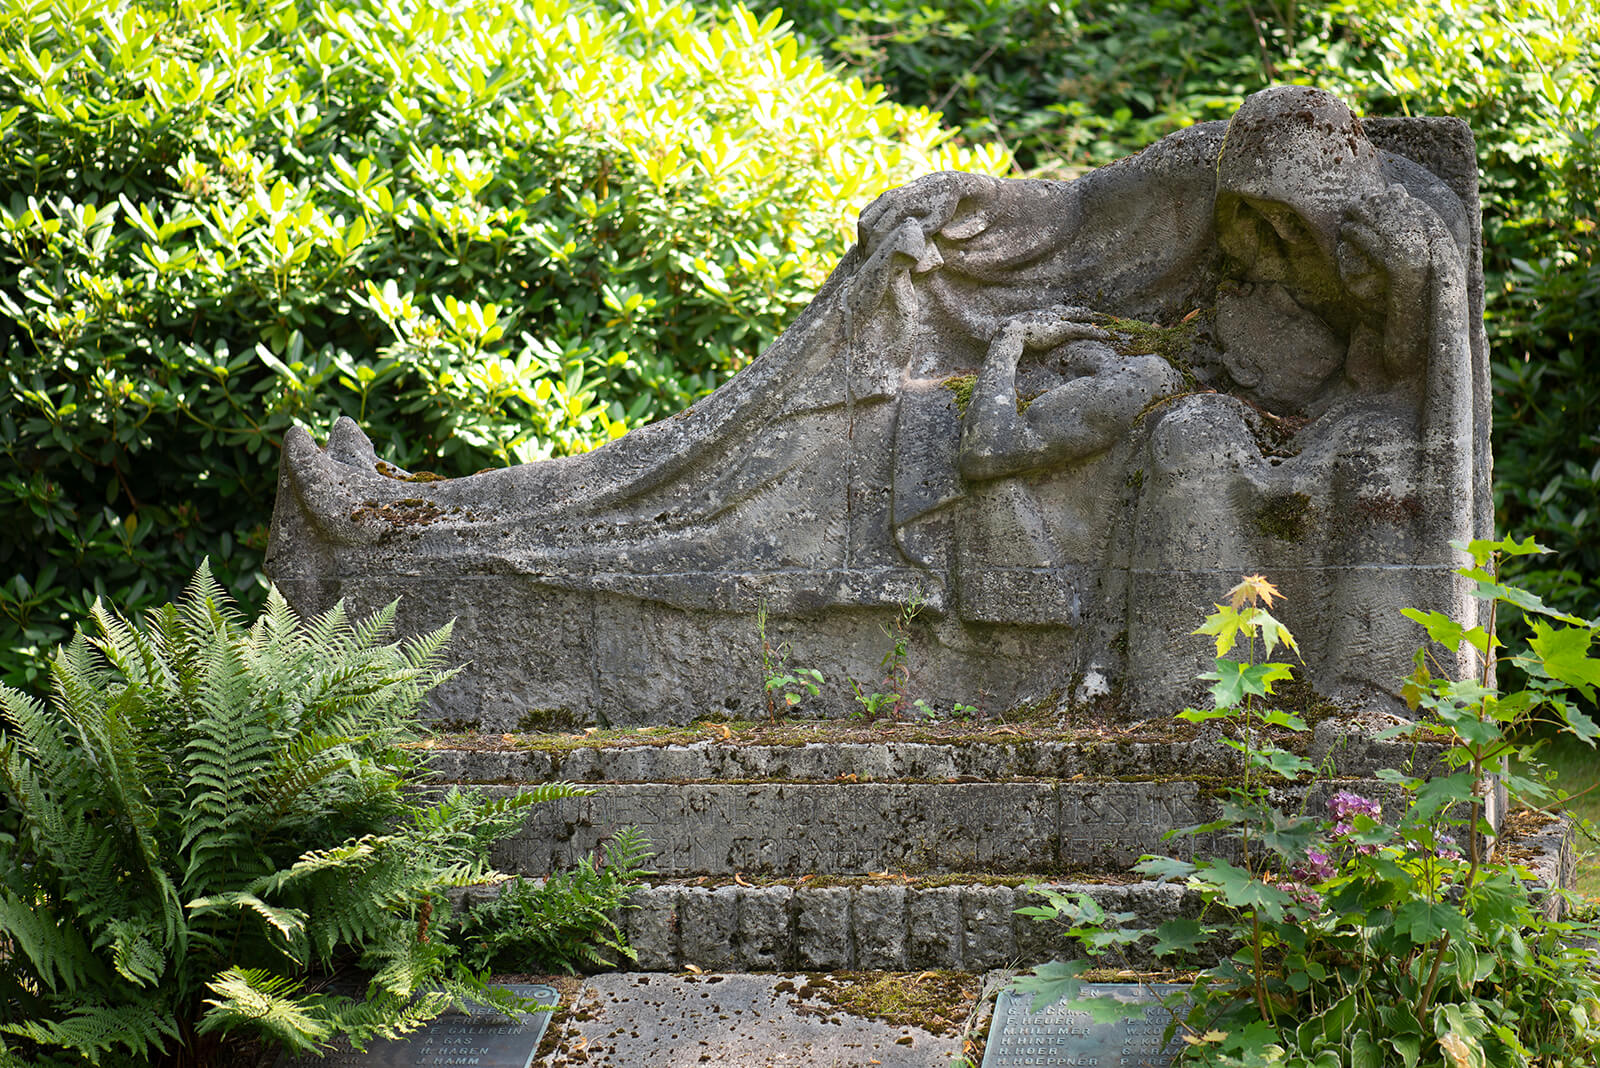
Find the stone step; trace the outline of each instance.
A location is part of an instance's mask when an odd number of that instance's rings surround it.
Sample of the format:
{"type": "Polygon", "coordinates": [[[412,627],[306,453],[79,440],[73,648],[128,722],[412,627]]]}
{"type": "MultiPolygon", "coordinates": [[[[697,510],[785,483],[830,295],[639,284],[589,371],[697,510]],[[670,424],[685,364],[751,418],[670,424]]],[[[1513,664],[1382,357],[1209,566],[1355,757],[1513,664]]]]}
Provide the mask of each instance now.
{"type": "MultiPolygon", "coordinates": [[[[966,971],[1021,967],[1076,956],[1076,944],[1065,941],[1058,926],[1015,913],[1017,908],[1042,902],[1036,886],[1067,894],[1086,893],[1108,911],[1134,913],[1128,926],[1155,926],[1174,917],[1199,917],[1202,903],[1198,893],[1176,884],[1081,872],[1050,880],[968,873],[915,877],[891,875],[770,879],[655,879],[634,894],[617,918],[638,958],[630,967],[639,971],[738,970],[758,972],[951,969],[966,971]]],[[[1521,812],[1510,820],[1496,851],[1521,865],[1539,888],[1572,886],[1577,845],[1573,821],[1521,812]]],[[[1122,965],[1140,970],[1166,966],[1136,945],[1128,948],[1122,965]]],[[[1559,917],[1565,902],[1559,894],[1544,893],[1539,899],[1546,916],[1559,917]]],[[[462,895],[469,901],[497,894],[504,883],[470,888],[462,895]]]]}
{"type": "MultiPolygon", "coordinates": [[[[496,845],[494,863],[509,874],[541,875],[571,867],[620,828],[635,827],[654,844],[654,868],[663,875],[849,875],[886,871],[909,874],[960,871],[1049,875],[1069,870],[1124,871],[1146,853],[1183,857],[1233,854],[1232,841],[1209,834],[1166,839],[1168,830],[1203,824],[1219,817],[1217,781],[1082,779],[959,783],[883,782],[607,783],[590,797],[559,800],[534,807],[520,832],[496,845]]],[[[1284,810],[1318,811],[1337,789],[1386,799],[1394,789],[1374,779],[1341,779],[1279,791],[1274,803],[1284,810]]],[[[479,786],[488,795],[514,793],[518,785],[479,786]]]]}
{"type": "MultiPolygon", "coordinates": [[[[1133,728],[1065,730],[1024,725],[970,728],[890,723],[868,727],[808,722],[773,726],[704,724],[693,727],[562,735],[548,734],[441,736],[423,743],[431,767],[442,780],[456,783],[580,782],[648,782],[835,781],[999,782],[1023,779],[1226,778],[1241,772],[1238,754],[1180,723],[1142,724],[1133,728]]],[[[1424,766],[1436,756],[1439,747],[1400,741],[1377,741],[1361,728],[1326,720],[1312,730],[1304,755],[1343,777],[1365,777],[1384,767],[1424,766]]]]}
{"type": "MultiPolygon", "coordinates": [[[[950,969],[970,971],[1024,966],[1074,955],[1057,928],[1014,911],[1044,900],[1021,880],[964,874],[937,878],[789,879],[746,885],[737,882],[657,880],[634,894],[617,919],[638,959],[628,966],[639,971],[726,970],[761,971],[833,971],[950,969]]],[[[1137,923],[1153,926],[1175,916],[1198,916],[1201,903],[1198,895],[1177,885],[1142,881],[1054,880],[1038,884],[1068,893],[1088,893],[1106,909],[1135,913],[1137,923]]],[[[1129,955],[1132,967],[1149,967],[1153,960],[1136,950],[1129,955]]],[[[497,885],[469,889],[468,900],[498,892],[497,885]]]]}

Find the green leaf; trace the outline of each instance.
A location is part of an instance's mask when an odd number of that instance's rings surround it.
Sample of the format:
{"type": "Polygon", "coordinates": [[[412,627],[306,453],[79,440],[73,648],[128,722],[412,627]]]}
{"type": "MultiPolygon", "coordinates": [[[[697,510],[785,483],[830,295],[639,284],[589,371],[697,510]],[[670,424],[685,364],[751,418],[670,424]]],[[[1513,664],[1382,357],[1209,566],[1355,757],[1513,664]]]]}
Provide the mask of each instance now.
{"type": "Polygon", "coordinates": [[[1467,920],[1458,906],[1446,903],[1414,900],[1399,906],[1394,913],[1393,924],[1394,930],[1418,945],[1431,943],[1447,932],[1457,940],[1467,938],[1467,920]]]}
{"type": "Polygon", "coordinates": [[[1285,910],[1293,903],[1293,899],[1277,886],[1264,883],[1249,872],[1219,858],[1207,862],[1196,875],[1198,879],[1210,885],[1224,902],[1231,907],[1246,912],[1257,912],[1274,923],[1281,920],[1285,910]]]}
{"type": "Polygon", "coordinates": [[[1552,678],[1572,686],[1589,687],[1600,686],[1600,659],[1589,656],[1588,652],[1594,637],[1594,631],[1587,627],[1565,627],[1558,629],[1541,620],[1534,620],[1533,625],[1534,634],[1528,641],[1528,646],[1538,655],[1540,665],[1552,678]]]}
{"type": "Polygon", "coordinates": [[[1191,862],[1164,856],[1145,856],[1132,869],[1137,873],[1164,882],[1186,879],[1197,871],[1196,865],[1191,862]]]}
{"type": "Polygon", "coordinates": [[[1414,1035],[1389,1035],[1385,1040],[1398,1056],[1405,1068],[1416,1068],[1420,1059],[1422,1040],[1420,1036],[1414,1035]]]}
{"type": "Polygon", "coordinates": [[[1093,968],[1092,962],[1082,959],[1071,961],[1053,961],[1034,967],[1030,974],[1018,977],[1013,983],[1013,987],[1020,992],[1034,994],[1029,1011],[1036,1012],[1065,999],[1077,997],[1083,985],[1082,975],[1093,968]]]}
{"type": "Polygon", "coordinates": [[[1156,938],[1150,947],[1150,952],[1158,958],[1179,954],[1188,954],[1197,951],[1212,933],[1212,929],[1204,927],[1198,920],[1190,918],[1177,918],[1165,922],[1156,928],[1156,938]]]}
{"type": "Polygon", "coordinates": [[[1293,677],[1289,665],[1279,663],[1243,664],[1220,658],[1215,660],[1216,671],[1201,674],[1198,678],[1215,681],[1210,691],[1218,708],[1232,708],[1241,704],[1247,695],[1264,697],[1272,693],[1272,683],[1293,677]]]}

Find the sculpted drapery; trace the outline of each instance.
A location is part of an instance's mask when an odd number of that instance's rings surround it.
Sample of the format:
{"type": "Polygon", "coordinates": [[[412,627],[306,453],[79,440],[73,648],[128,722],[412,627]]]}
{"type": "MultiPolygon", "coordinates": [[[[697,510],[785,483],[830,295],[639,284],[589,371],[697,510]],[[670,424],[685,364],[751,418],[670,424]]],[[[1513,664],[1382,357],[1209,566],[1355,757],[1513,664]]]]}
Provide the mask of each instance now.
{"type": "MultiPolygon", "coordinates": [[[[525,630],[562,629],[562,652],[502,693],[465,698],[483,709],[634,701],[643,719],[666,714],[672,688],[716,701],[718,688],[673,673],[699,673],[709,634],[733,642],[757,603],[806,622],[811,662],[856,662],[879,613],[915,597],[926,603],[922,679],[932,697],[1009,702],[1113,693],[1138,711],[1180,700],[1206,650],[1188,637],[1202,607],[1246,571],[1264,571],[1286,588],[1314,682],[1329,693],[1389,690],[1414,645],[1399,606],[1471,610],[1451,574],[1450,540],[1488,533],[1487,408],[1474,192],[1374,143],[1341,102],[1315,90],[1284,87],[1252,96],[1231,122],[1199,125],[1072,182],[1015,181],[937,173],[880,198],[861,215],[860,240],[796,324],[748,369],[687,411],[589,454],[435,483],[415,483],[383,465],[353,423],[341,421],[325,451],[300,432],[287,439],[270,566],[292,597],[308,606],[409,594],[415,621],[456,613],[485,634],[466,654],[492,664],[517,654],[480,605],[499,596],[492,618],[532,603],[525,630]],[[626,679],[608,681],[630,610],[626,679]],[[554,676],[587,673],[588,690],[554,676]]],[[[1415,154],[1449,160],[1452,129],[1392,127],[1390,141],[1425,133],[1415,154]]]]}

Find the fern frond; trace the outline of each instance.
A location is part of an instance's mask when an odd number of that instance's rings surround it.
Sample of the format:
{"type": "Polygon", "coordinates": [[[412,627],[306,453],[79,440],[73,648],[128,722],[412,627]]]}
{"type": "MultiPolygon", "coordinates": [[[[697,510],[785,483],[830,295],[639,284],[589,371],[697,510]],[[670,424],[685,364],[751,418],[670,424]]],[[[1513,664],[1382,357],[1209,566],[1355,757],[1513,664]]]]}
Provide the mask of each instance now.
{"type": "Polygon", "coordinates": [[[47,905],[28,903],[9,893],[0,893],[0,928],[11,941],[11,952],[21,954],[32,966],[32,973],[48,990],[71,989],[101,982],[106,978],[105,966],[94,954],[80,932],[62,921],[47,905]]]}
{"type": "Polygon", "coordinates": [[[347,1036],[356,1049],[364,1051],[367,1045],[377,1039],[397,1039],[414,1032],[436,1018],[450,1007],[451,997],[439,991],[427,991],[414,998],[385,994],[379,994],[362,1001],[347,1001],[339,1005],[335,1018],[338,1029],[347,1036]]]}
{"type": "Polygon", "coordinates": [[[281,820],[292,812],[305,795],[334,775],[350,766],[349,739],[343,736],[329,735],[303,735],[292,739],[275,762],[272,775],[259,784],[259,801],[262,812],[262,830],[269,831],[276,828],[281,820]]]}
{"type": "Polygon", "coordinates": [[[70,1050],[80,1054],[92,1064],[98,1064],[101,1055],[119,1046],[140,1057],[153,1053],[164,1054],[167,1050],[167,1041],[178,1039],[179,1031],[175,1018],[161,1001],[152,998],[118,1005],[96,1004],[80,1005],[64,1018],[49,1020],[27,1020],[11,1024],[0,1024],[0,1031],[28,1038],[42,1045],[70,1050]]]}
{"type": "Polygon", "coordinates": [[[297,981],[262,970],[230,967],[206,984],[215,996],[204,1001],[207,1006],[196,1029],[199,1034],[224,1033],[241,1028],[263,1032],[295,1053],[314,1051],[326,1044],[334,1032],[333,1024],[314,1002],[309,1004],[296,997],[302,986],[297,981]]]}
{"type": "MultiPolygon", "coordinates": [[[[445,649],[452,637],[454,621],[450,620],[433,632],[408,639],[403,645],[404,654],[407,662],[414,670],[426,672],[437,671],[442,667],[445,649]]],[[[454,675],[458,669],[454,669],[447,674],[454,675]]]]}
{"type": "Polygon", "coordinates": [[[305,633],[305,642],[314,649],[331,649],[340,645],[340,634],[348,629],[348,616],[344,601],[340,600],[331,608],[314,618],[305,633]]]}
{"type": "Polygon", "coordinates": [[[347,635],[350,650],[367,650],[382,643],[392,635],[399,602],[394,600],[380,609],[353,624],[347,635]]]}
{"type": "MultiPolygon", "coordinates": [[[[43,878],[52,873],[61,877],[59,899],[73,905],[84,931],[100,930],[115,915],[128,895],[121,879],[123,868],[116,840],[83,816],[82,804],[64,791],[44,788],[35,767],[9,747],[0,751],[0,765],[13,798],[17,800],[26,834],[34,850],[35,878],[43,878]]],[[[93,781],[92,772],[84,768],[68,783],[93,781]]]]}
{"type": "Polygon", "coordinates": [[[139,986],[153,986],[161,980],[167,961],[161,947],[163,930],[161,924],[137,919],[118,919],[109,924],[107,930],[113,957],[113,966],[119,975],[139,986]]]}
{"type": "MultiPolygon", "coordinates": [[[[247,892],[232,891],[194,899],[187,903],[186,909],[191,919],[198,919],[214,913],[232,914],[242,910],[252,913],[261,919],[277,936],[281,945],[289,950],[300,941],[305,931],[306,913],[301,909],[279,907],[268,904],[255,895],[247,892]]],[[[304,963],[297,958],[296,963],[304,963]]]]}
{"type": "Polygon", "coordinates": [[[81,751],[67,744],[68,729],[57,713],[43,702],[20,691],[0,684],[0,709],[11,724],[10,730],[0,730],[0,740],[10,750],[14,749],[16,758],[29,767],[36,765],[42,777],[51,782],[75,781],[86,765],[81,751]]]}
{"type": "Polygon", "coordinates": [[[364,867],[368,859],[376,853],[381,837],[372,835],[327,849],[307,851],[291,866],[258,879],[249,884],[248,891],[259,895],[275,895],[287,889],[301,885],[321,874],[336,870],[342,875],[364,867]]]}
{"type": "Polygon", "coordinates": [[[163,675],[160,659],[151,643],[122,617],[106,609],[98,597],[90,609],[90,616],[99,634],[89,640],[122,676],[130,689],[143,691],[159,687],[163,675]]]}

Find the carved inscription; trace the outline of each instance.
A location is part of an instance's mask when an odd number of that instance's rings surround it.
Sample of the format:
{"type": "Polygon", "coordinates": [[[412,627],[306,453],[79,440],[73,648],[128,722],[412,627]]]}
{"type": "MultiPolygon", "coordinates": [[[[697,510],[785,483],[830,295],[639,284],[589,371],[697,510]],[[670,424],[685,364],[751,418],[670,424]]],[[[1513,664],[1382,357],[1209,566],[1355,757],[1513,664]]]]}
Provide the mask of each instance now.
{"type": "Polygon", "coordinates": [[[592,797],[542,807],[507,851],[535,866],[572,864],[618,828],[633,825],[657,845],[653,865],[661,874],[774,873],[845,873],[896,867],[955,870],[1004,865],[1019,871],[1048,871],[1054,864],[1053,850],[1039,848],[1056,835],[1056,786],[1043,783],[978,783],[970,784],[749,784],[614,784],[592,797]]]}
{"type": "Polygon", "coordinates": [[[1170,1044],[1163,1044],[1162,1036],[1173,1014],[1155,1001],[1177,988],[1164,983],[1149,987],[1132,984],[1086,984],[1084,995],[1109,997],[1130,1005],[1146,1004],[1120,1020],[1097,1024],[1089,1013],[1057,1004],[1031,1013],[1032,996],[1008,991],[1000,993],[990,1027],[982,1068],[1171,1068],[1183,1044],[1176,1034],[1170,1044]]]}
{"type": "Polygon", "coordinates": [[[1195,783],[1112,782],[1104,783],[1068,783],[1061,786],[1060,832],[1064,861],[1069,863],[1100,862],[1124,865],[1149,852],[1192,858],[1197,848],[1205,849],[1209,844],[1192,837],[1163,841],[1162,836],[1171,829],[1201,823],[1203,807],[1195,783]]]}

